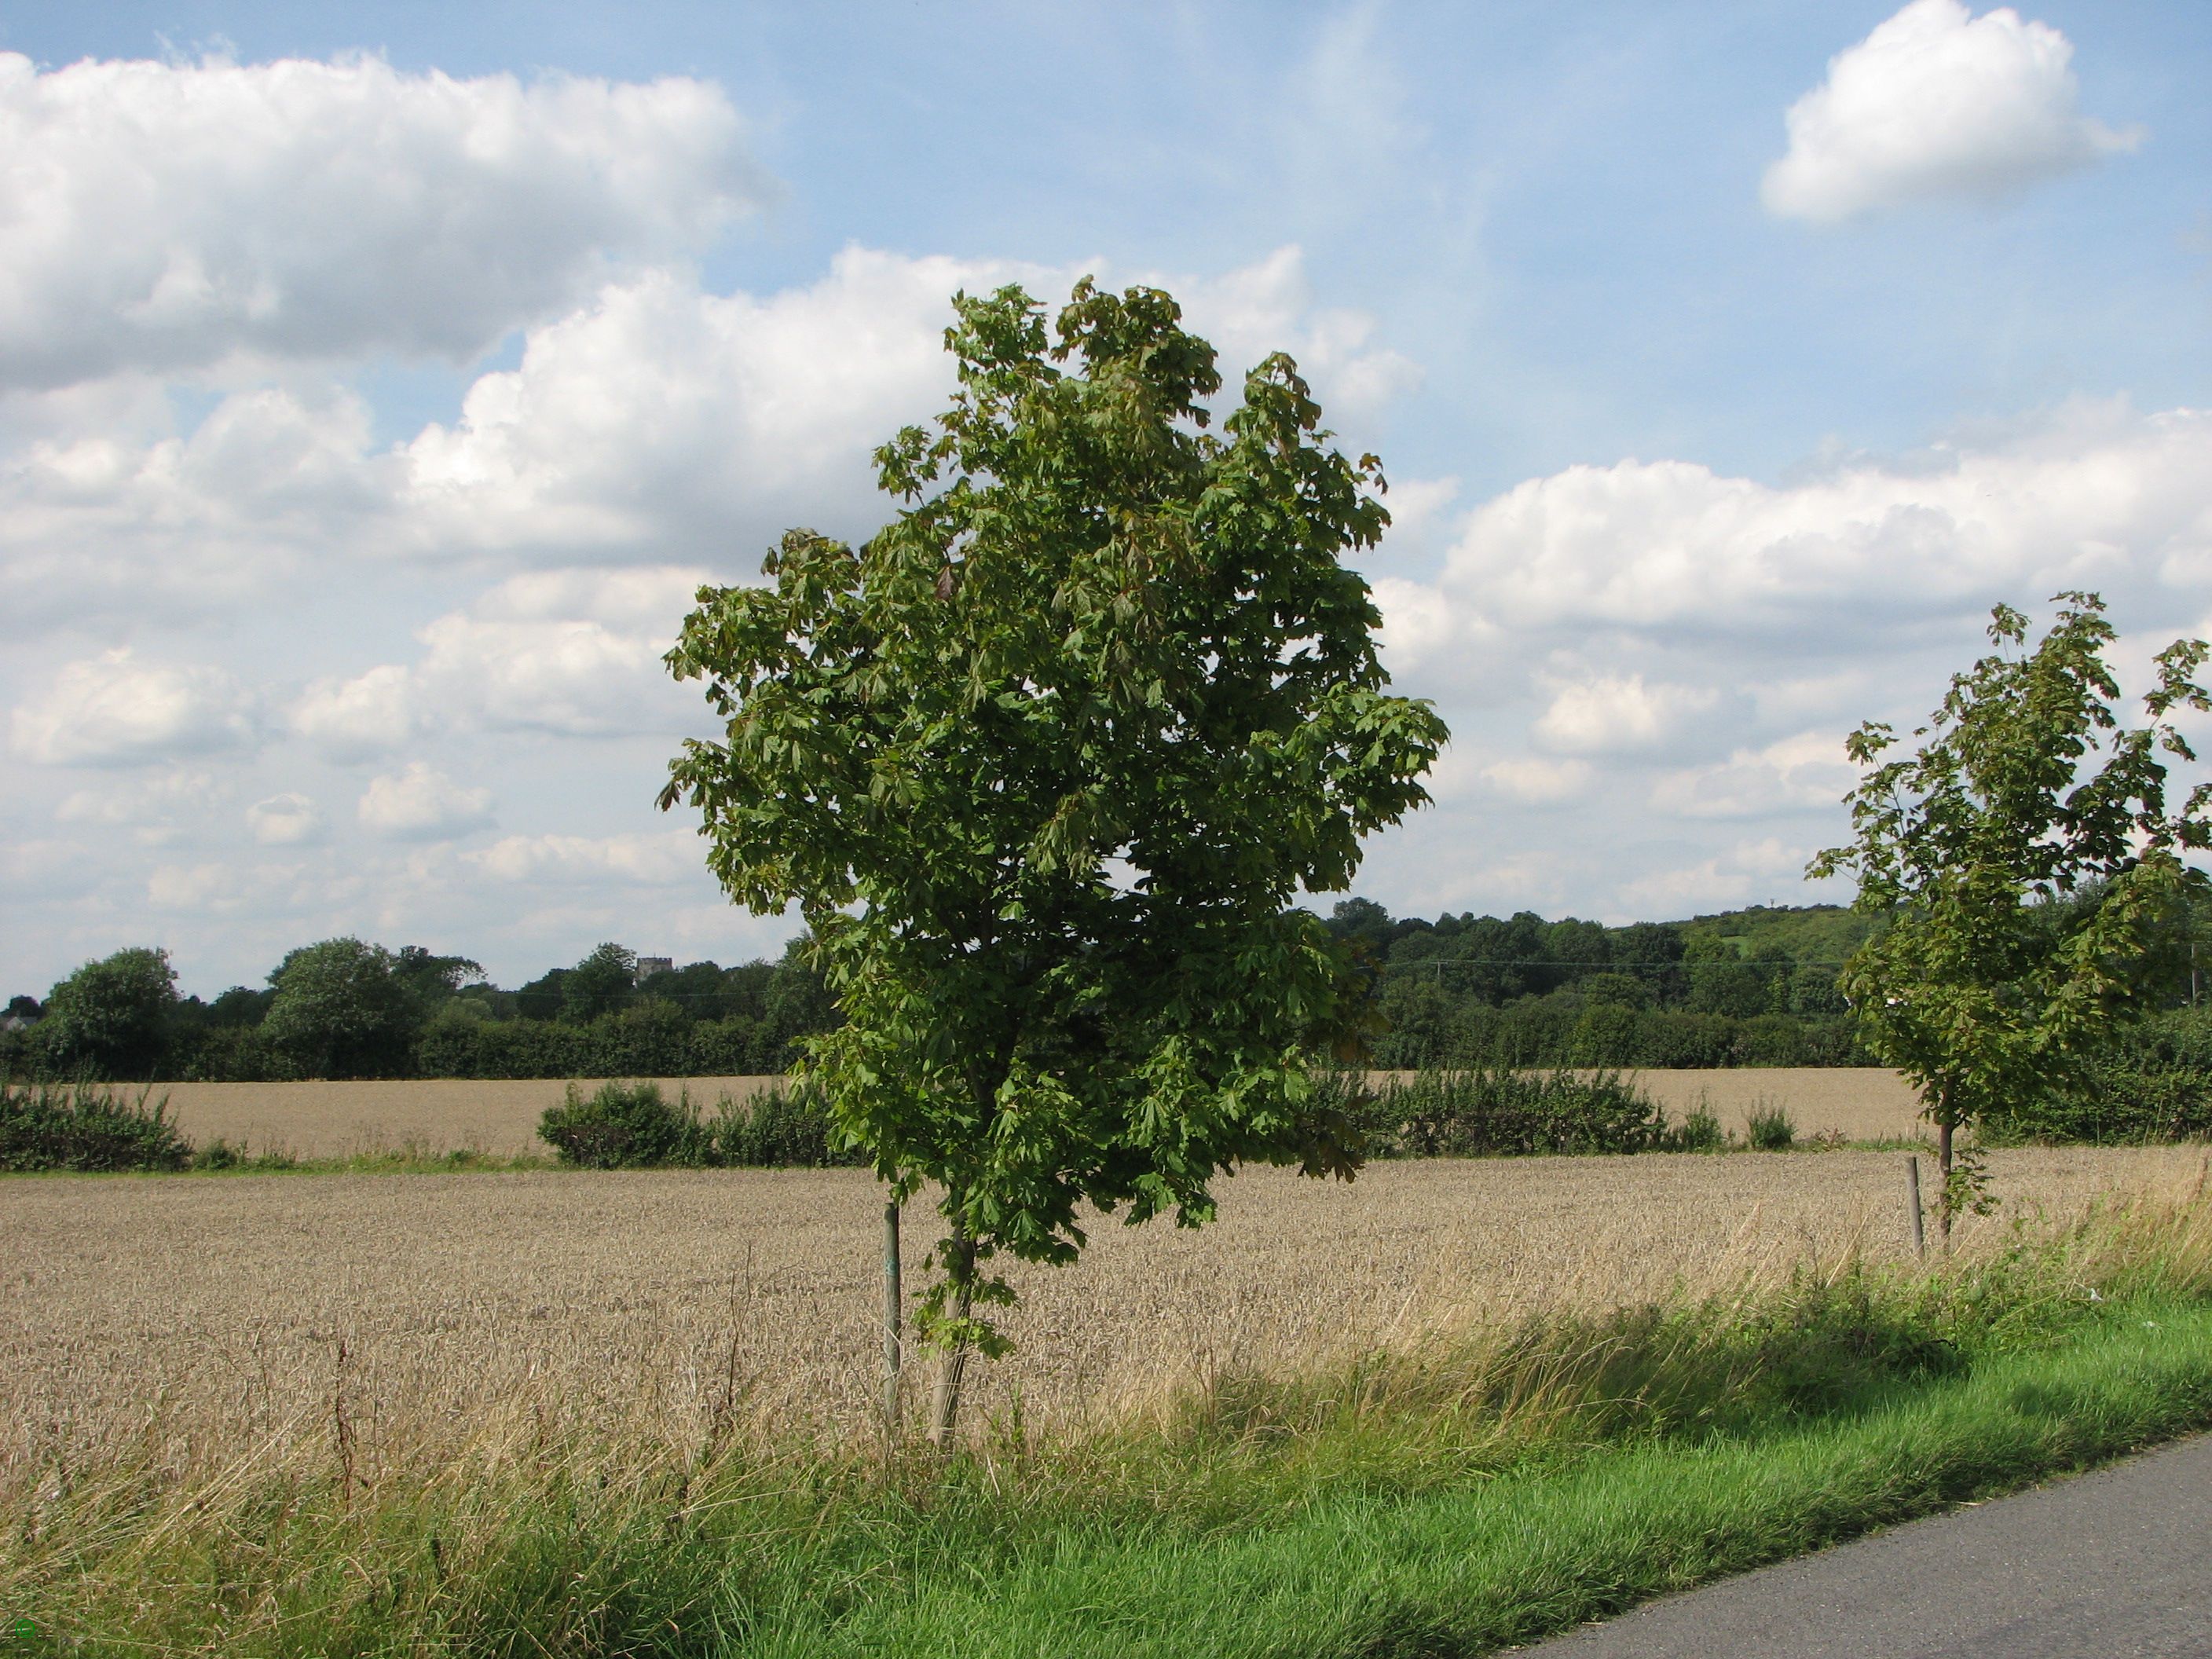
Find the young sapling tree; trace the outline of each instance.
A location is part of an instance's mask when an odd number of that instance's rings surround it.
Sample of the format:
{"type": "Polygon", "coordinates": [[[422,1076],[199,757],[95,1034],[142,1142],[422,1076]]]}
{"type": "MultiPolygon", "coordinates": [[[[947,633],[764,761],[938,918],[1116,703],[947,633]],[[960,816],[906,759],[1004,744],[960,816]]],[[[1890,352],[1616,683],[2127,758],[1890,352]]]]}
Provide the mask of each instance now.
{"type": "Polygon", "coordinates": [[[735,900],[763,913],[799,906],[846,1023],[812,1042],[802,1064],[899,1201],[933,1185],[945,1227],[919,1323],[945,1353],[932,1435],[949,1438],[967,1352],[1002,1346],[977,1307],[1011,1300],[988,1258],[1068,1262],[1084,1244],[1081,1206],[1197,1225],[1212,1213],[1212,1178],[1242,1161],[1348,1176],[1359,1158],[1355,1134],[1317,1094],[1310,1068],[1351,1019],[1356,989],[1340,946],[1293,896],[1348,885],[1365,836],[1415,808],[1445,728],[1427,704],[1389,694],[1374,641],[1380,615],[1344,553],[1373,546],[1386,524],[1378,463],[1338,453],[1292,362],[1272,356],[1252,371],[1217,434],[1206,401],[1221,388],[1213,353],[1161,291],[1102,292],[1085,280],[1053,325],[1018,287],[954,301],[958,391],[932,428],[907,428],[876,453],[882,487],[903,505],[858,549],[806,529],[789,531],[765,562],[767,586],[704,588],[668,661],[677,678],[702,679],[725,733],[686,744],[660,800],[700,810],[710,866],[735,900]]]}
{"type": "Polygon", "coordinates": [[[2191,747],[2167,718],[2173,709],[2212,708],[2193,676],[2208,654],[2203,641],[2178,640],[2159,654],[2144,726],[2124,727],[2113,707],[2120,690],[2103,654],[2116,635],[2098,595],[2069,591],[2045,637],[2027,649],[2027,618],[2000,605],[1987,633],[1997,649],[1956,677],[1912,754],[1884,759],[1898,741],[1888,725],[1869,722],[1849,737],[1846,751],[1864,775],[1849,795],[1855,839],[1813,860],[1809,875],[1856,874],[1858,908],[1877,920],[1877,932],[1853,954],[1840,979],[1871,1053],[1912,1081],[1939,1135],[1940,1225],[1947,1239],[1957,1211],[1977,1198],[1972,1170],[1954,1157],[1954,1133],[2011,1101],[2087,1085],[2091,1063],[2158,978],[2158,947],[2174,915],[2204,879],[2182,856],[2212,842],[2212,784],[2197,784],[2177,811],[2167,808],[2166,757],[2193,762],[2191,747]]]}

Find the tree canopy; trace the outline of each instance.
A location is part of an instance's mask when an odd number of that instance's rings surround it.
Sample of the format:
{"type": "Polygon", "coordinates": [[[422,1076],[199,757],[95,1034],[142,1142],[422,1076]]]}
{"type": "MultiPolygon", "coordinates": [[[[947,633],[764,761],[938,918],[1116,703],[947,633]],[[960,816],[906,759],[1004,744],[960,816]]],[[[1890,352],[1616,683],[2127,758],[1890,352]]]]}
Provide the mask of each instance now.
{"type": "Polygon", "coordinates": [[[39,1030],[48,1062],[56,1071],[111,1078],[147,1075],[161,1049],[176,1000],[174,971],[165,950],[131,946],[83,965],[51,989],[39,1030]]]}
{"type": "MultiPolygon", "coordinates": [[[[400,971],[401,960],[382,946],[343,936],[296,949],[269,975],[274,995],[263,1024],[269,1041],[307,1077],[377,1076],[404,1073],[410,1044],[428,1010],[400,971]]],[[[408,964],[417,978],[445,978],[417,963],[408,964]]]]}
{"type": "Polygon", "coordinates": [[[1364,836],[1414,809],[1445,729],[1427,704],[1390,695],[1372,637],[1380,616],[1344,553],[1372,546],[1387,523],[1379,464],[1334,451],[1296,365],[1276,355],[1253,369],[1217,435],[1206,403],[1222,386],[1212,351],[1158,290],[1101,291],[1083,282],[1055,324],[1018,287],[955,301],[958,392],[933,426],[907,428],[877,453],[881,486],[904,505],[860,548],[799,528],[766,559],[767,586],[705,588],[668,661],[678,678],[700,679],[726,732],[685,744],[661,801],[699,809],[711,866],[733,898],[763,913],[801,907],[848,1023],[814,1042],[807,1065],[896,1194],[939,1182],[951,1232],[939,1255],[963,1307],[981,1255],[1068,1261],[1083,1242],[1079,1206],[1204,1220],[1215,1175],[1241,1160],[1291,1162],[1310,1173],[1349,1173],[1358,1150],[1316,1105],[1308,1068],[1339,1032],[1355,989],[1340,946],[1293,895],[1347,886],[1364,836]]]}

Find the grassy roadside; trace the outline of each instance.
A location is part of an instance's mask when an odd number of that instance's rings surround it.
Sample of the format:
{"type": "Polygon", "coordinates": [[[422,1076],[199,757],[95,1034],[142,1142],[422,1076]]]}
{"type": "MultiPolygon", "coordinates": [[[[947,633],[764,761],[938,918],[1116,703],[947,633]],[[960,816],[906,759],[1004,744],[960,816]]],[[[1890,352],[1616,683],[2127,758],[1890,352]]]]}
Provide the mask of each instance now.
{"type": "Polygon", "coordinates": [[[355,1466],[341,1398],[235,1466],[187,1485],[119,1455],[60,1469],[0,1511],[0,1654],[215,1651],[241,1656],[990,1654],[1443,1654],[1480,1651],[1792,1551],[2212,1424],[2212,1213],[2201,1203],[2172,1213],[2125,1215],[1927,1275],[1846,1262],[1707,1300],[1480,1331],[1291,1376],[1234,1375],[1089,1437],[1037,1443],[1016,1419],[988,1424],[952,1462],[870,1443],[775,1446],[747,1435],[739,1398],[695,1445],[586,1443],[526,1416],[374,1468],[355,1466]]]}
{"type": "Polygon", "coordinates": [[[2057,1353],[2006,1356],[1965,1376],[1887,1386],[1802,1428],[1771,1424],[1709,1441],[1608,1447],[1568,1470],[1521,1470],[1488,1483],[1392,1502],[1357,1492],[1328,1495],[1289,1526],[1243,1536],[1109,1542],[1030,1559],[986,1582],[948,1573],[916,1586],[913,1595],[830,1622],[805,1616],[730,1650],[750,1655],[1072,1656],[1087,1654],[1279,1656],[1482,1654],[1627,1608],[1637,1602],[2101,1460],[2212,1423],[2212,1309],[2152,1301],[2124,1304],[2114,1319],[2057,1353]]]}

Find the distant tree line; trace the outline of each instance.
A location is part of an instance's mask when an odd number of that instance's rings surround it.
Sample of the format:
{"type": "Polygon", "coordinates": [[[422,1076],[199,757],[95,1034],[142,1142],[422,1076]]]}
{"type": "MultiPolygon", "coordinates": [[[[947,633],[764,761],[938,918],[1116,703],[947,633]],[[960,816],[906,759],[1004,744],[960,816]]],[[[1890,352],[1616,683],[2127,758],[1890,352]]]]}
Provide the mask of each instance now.
{"type": "Polygon", "coordinates": [[[44,1000],[18,994],[0,1022],[0,1074],[11,1078],[125,1080],[279,1080],[320,1078],[541,1078],[757,1074],[787,1070],[798,1038],[833,1026],[837,1014],[819,974],[804,962],[803,941],[794,941],[780,959],[725,968],[708,960],[639,978],[635,955],[611,942],[514,990],[490,984],[476,962],[409,945],[396,951],[353,938],[334,938],[289,951],[261,988],[235,986],[210,1000],[179,996],[166,951],[135,946],[86,964],[52,988],[44,1000]]]}
{"type": "MultiPolygon", "coordinates": [[[[546,1078],[738,1075],[787,1071],[800,1039],[837,1024],[837,1007],[799,939],[778,957],[726,968],[706,960],[639,978],[635,955],[611,943],[511,990],[489,983],[477,963],[409,945],[395,951],[347,937],[290,951],[261,988],[234,987],[211,1000],[179,996],[166,952],[138,946],[82,966],[40,1000],[18,994],[0,1022],[0,1074],[18,1079],[275,1080],[300,1078],[546,1078]]],[[[1371,900],[1339,902],[1326,924],[1345,943],[1367,993],[1360,1033],[1369,1062],[1383,1068],[1558,1066],[1661,1068],[1869,1065],[1837,981],[1841,964],[1867,936],[1867,920],[1838,906],[1760,907],[1674,921],[1614,926],[1535,915],[1398,918],[1371,900]]],[[[2212,1029],[2200,1039],[2193,920],[2166,951],[2164,1009],[2127,1042],[2150,1071],[2212,1062],[2212,1029]]]]}
{"type": "Polygon", "coordinates": [[[1393,917],[1381,905],[1357,897],[1335,905],[1328,927],[1349,944],[1370,988],[1370,1048],[1376,1064],[1394,1069],[1455,1065],[1644,1066],[1831,1066],[1863,1063],[1836,978],[1845,957],[1864,937],[1865,923],[1840,907],[1764,908],[1679,922],[1641,922],[1622,927],[1520,912],[1508,918],[1447,914],[1433,921],[1393,917]]]}

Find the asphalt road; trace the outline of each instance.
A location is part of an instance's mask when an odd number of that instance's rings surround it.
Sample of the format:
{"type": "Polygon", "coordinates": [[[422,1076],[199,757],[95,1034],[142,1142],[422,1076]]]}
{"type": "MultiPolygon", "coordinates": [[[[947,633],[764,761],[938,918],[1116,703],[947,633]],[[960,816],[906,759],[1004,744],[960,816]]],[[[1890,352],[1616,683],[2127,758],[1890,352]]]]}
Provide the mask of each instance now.
{"type": "Polygon", "coordinates": [[[2200,1437],[2045,1487],[1914,1522],[1842,1547],[1652,1604],[1619,1619],[1520,1651],[1547,1659],[2212,1659],[2212,1437],[2200,1437]]]}

